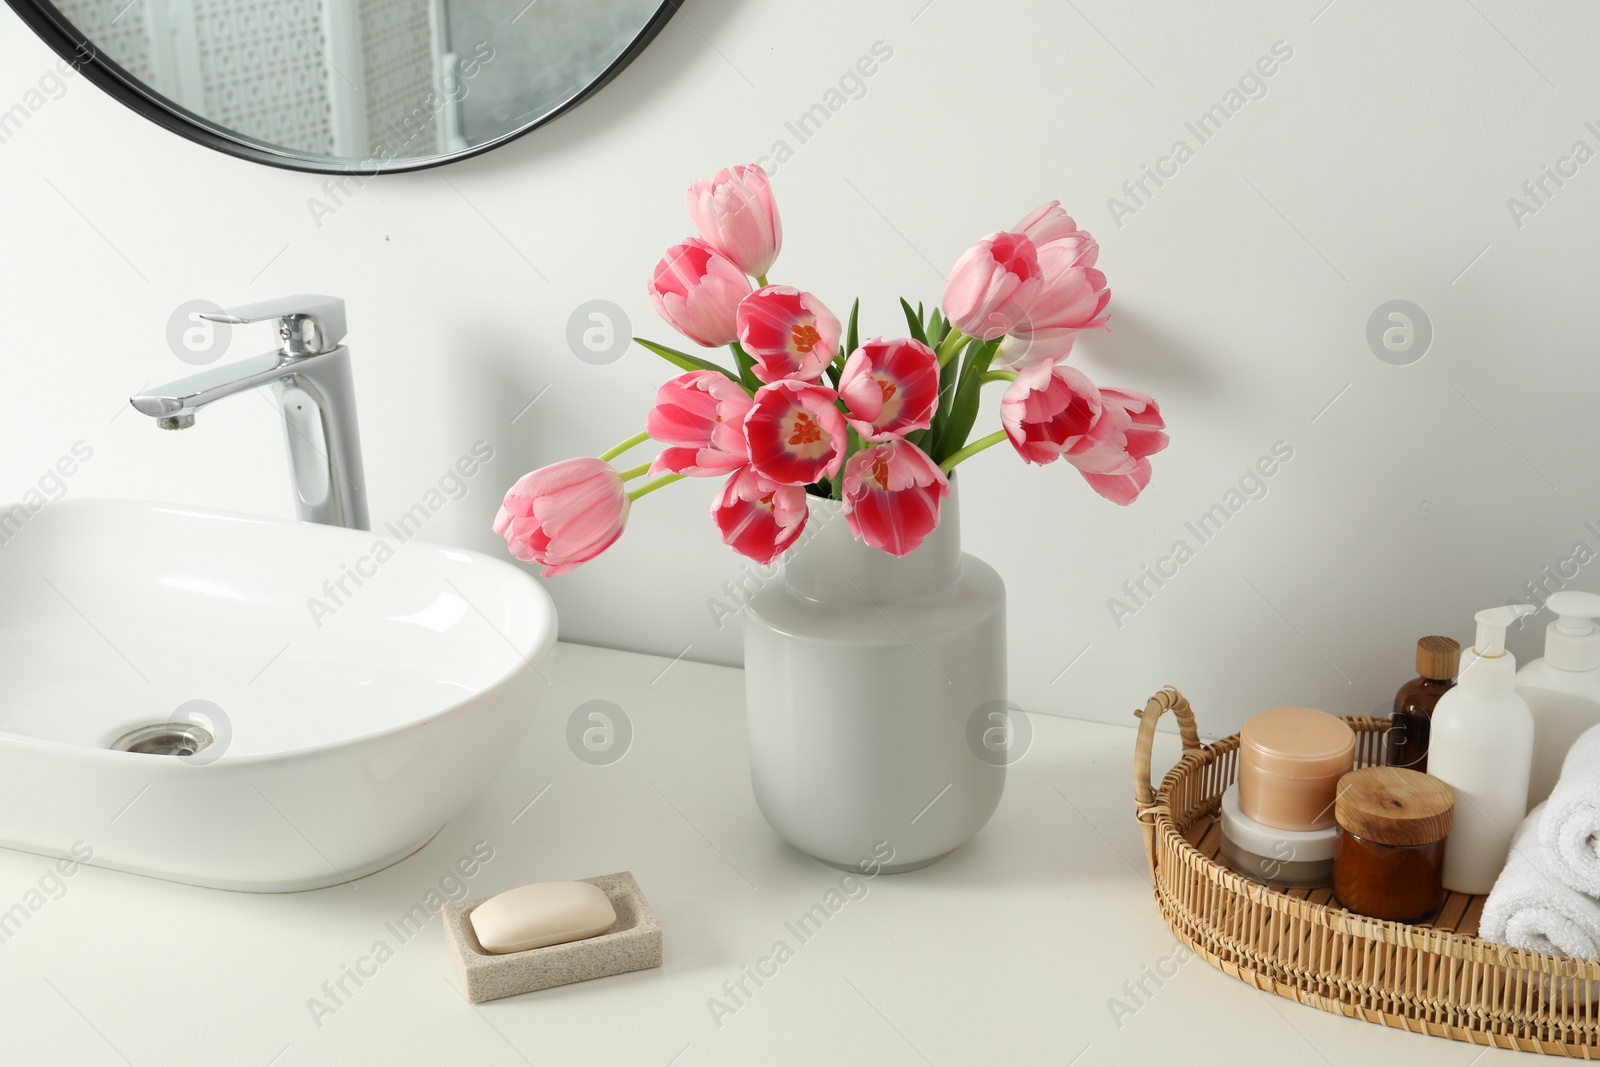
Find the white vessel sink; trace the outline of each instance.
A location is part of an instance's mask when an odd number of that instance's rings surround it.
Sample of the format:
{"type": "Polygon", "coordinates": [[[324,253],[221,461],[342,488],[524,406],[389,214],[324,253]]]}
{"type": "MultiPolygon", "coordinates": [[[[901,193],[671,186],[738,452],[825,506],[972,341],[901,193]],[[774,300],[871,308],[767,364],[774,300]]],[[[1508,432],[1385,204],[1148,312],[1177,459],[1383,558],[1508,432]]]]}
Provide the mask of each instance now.
{"type": "Polygon", "coordinates": [[[508,763],[532,719],[543,683],[535,666],[557,638],[554,606],[540,585],[517,567],[477,553],[376,533],[170,505],[89,499],[49,504],[22,524],[0,517],[0,845],[53,856],[92,853],[93,864],[199,885],[247,891],[293,891],[337,884],[383,868],[418,849],[508,763]],[[134,728],[176,720],[200,726],[216,739],[191,756],[111,749],[134,728]]]}

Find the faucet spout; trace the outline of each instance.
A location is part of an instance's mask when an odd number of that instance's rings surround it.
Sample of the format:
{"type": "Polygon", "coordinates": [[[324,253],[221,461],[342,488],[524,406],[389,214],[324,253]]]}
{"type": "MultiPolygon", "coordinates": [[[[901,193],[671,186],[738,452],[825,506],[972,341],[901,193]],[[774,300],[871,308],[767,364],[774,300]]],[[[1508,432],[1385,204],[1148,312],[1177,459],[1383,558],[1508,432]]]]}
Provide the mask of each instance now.
{"type": "Polygon", "coordinates": [[[152,388],[130,398],[130,404],[141,413],[162,420],[171,419],[182,420],[184,416],[191,416],[183,425],[192,425],[192,416],[201,409],[218,400],[277,381],[290,372],[285,367],[293,362],[275,351],[234,363],[209,369],[170,383],[152,388]]]}
{"type": "Polygon", "coordinates": [[[302,520],[365,530],[369,524],[349,350],[339,343],[345,330],[343,302],[329,297],[297,296],[205,316],[234,324],[276,318],[281,348],[258,356],[209,369],[132,396],[129,404],[167,430],[191,427],[198,411],[223,398],[265,386],[273,387],[282,416],[298,517],[302,520]]]}

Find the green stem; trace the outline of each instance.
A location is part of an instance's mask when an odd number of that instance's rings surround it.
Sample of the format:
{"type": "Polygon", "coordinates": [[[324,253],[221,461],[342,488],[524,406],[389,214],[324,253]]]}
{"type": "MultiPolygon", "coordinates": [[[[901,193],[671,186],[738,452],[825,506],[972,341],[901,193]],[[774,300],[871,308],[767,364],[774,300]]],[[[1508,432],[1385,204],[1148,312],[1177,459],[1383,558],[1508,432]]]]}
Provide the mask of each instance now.
{"type": "Polygon", "coordinates": [[[651,464],[647,462],[620,472],[621,478],[625,481],[644,475],[649,471],[651,464]]]}
{"type": "Polygon", "coordinates": [[[738,374],[739,381],[751,395],[763,384],[753,373],[754,359],[748,355],[739,342],[735,341],[728,346],[733,355],[738,374]]]}
{"type": "Polygon", "coordinates": [[[634,501],[664,486],[687,477],[681,474],[669,474],[642,485],[638,488],[628,492],[627,496],[630,501],[634,501]]]}
{"type": "Polygon", "coordinates": [[[1015,381],[1017,377],[1017,372],[1003,369],[985,371],[980,378],[980,383],[984,384],[995,381],[1003,381],[1008,382],[1015,381]]]}
{"type": "Polygon", "coordinates": [[[628,450],[651,439],[648,431],[642,431],[602,453],[598,458],[607,462],[628,450]]]}
{"type": "Polygon", "coordinates": [[[952,326],[944,340],[937,349],[938,363],[940,367],[944,366],[960,351],[961,347],[969,338],[957,328],[952,326]]]}
{"type": "Polygon", "coordinates": [[[1003,430],[999,430],[967,445],[951,455],[939,464],[941,470],[947,474],[957,465],[972,456],[1007,439],[1007,433],[1003,430]]]}
{"type": "Polygon", "coordinates": [[[769,283],[765,274],[755,276],[758,286],[762,287],[766,287],[769,283]]]}

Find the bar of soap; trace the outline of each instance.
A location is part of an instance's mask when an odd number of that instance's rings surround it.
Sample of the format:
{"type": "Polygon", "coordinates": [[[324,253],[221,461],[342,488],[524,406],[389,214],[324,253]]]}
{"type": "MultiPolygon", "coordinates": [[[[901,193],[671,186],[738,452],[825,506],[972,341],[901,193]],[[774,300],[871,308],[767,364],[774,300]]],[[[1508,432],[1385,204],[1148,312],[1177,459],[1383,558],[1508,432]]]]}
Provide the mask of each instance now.
{"type": "Polygon", "coordinates": [[[484,951],[493,954],[515,953],[589,938],[604,933],[616,923],[616,913],[605,891],[590,882],[568,881],[536,883],[509,890],[487,900],[473,909],[468,918],[484,951]]]}

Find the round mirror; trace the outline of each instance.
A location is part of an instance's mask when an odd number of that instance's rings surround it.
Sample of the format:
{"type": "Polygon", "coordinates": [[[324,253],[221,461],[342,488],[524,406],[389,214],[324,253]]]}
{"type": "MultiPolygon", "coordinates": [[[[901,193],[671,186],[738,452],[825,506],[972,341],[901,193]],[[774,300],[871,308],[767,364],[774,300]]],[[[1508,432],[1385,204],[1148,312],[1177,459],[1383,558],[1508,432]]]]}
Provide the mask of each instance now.
{"type": "Polygon", "coordinates": [[[673,12],[673,0],[60,0],[7,0],[26,22],[62,56],[125,104],[171,130],[222,151],[276,166],[319,172],[379,173],[423,168],[474,155],[509,141],[578,104],[604,84],[644,48],[673,12]]]}

